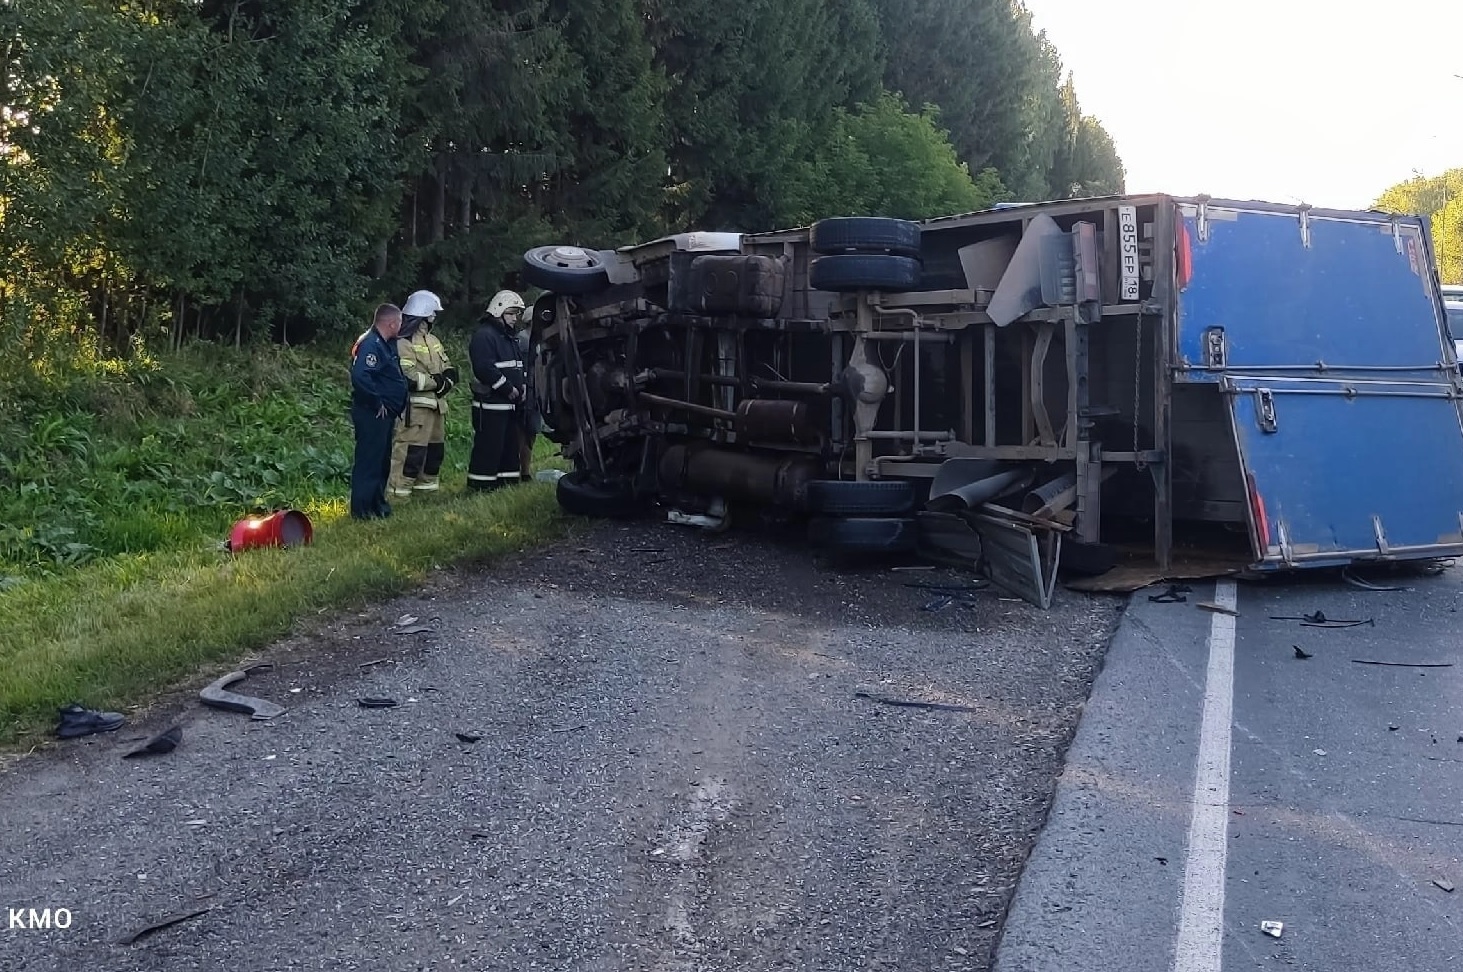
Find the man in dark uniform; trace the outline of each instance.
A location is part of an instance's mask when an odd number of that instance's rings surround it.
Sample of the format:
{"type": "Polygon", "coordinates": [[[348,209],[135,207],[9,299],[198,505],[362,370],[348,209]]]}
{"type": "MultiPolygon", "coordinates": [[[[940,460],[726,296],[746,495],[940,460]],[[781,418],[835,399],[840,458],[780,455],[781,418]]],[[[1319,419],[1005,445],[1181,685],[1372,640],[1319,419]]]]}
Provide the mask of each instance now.
{"type": "Polygon", "coordinates": [[[357,344],[351,370],[352,390],[351,414],[355,432],[355,454],[351,480],[350,513],[356,519],[385,518],[392,512],[385,495],[390,468],[393,427],[408,407],[408,383],[401,366],[395,343],[403,320],[401,310],[393,304],[382,304],[376,309],[373,326],[357,344]]]}
{"type": "Polygon", "coordinates": [[[467,484],[470,489],[490,490],[520,481],[520,433],[517,413],[524,401],[525,373],[516,331],[525,309],[522,297],[510,291],[502,291],[495,295],[469,345],[474,440],[468,468],[467,484]]]}

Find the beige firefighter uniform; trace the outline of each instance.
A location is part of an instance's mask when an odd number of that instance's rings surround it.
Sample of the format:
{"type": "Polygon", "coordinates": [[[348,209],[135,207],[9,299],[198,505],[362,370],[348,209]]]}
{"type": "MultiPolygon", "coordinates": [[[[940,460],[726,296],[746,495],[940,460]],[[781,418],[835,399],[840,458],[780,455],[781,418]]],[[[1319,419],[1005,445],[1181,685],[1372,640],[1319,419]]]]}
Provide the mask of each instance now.
{"type": "Polygon", "coordinates": [[[397,344],[403,370],[408,381],[410,408],[398,424],[394,441],[389,492],[398,499],[417,493],[436,491],[439,487],[439,474],[445,451],[445,433],[444,420],[447,408],[445,397],[454,385],[456,373],[451,366],[441,341],[429,331],[424,323],[410,338],[401,338],[397,344]]]}

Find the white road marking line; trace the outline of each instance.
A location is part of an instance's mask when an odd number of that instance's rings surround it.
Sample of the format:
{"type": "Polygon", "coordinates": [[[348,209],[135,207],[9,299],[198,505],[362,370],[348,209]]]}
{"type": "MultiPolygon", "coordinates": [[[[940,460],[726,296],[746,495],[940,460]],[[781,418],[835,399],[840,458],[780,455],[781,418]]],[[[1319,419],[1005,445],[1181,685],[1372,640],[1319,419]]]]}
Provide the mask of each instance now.
{"type": "MultiPolygon", "coordinates": [[[[1236,617],[1218,612],[1211,618],[1209,653],[1183,890],[1173,972],[1218,972],[1221,968],[1229,798],[1236,617]]],[[[1234,581],[1223,580],[1216,582],[1215,600],[1218,605],[1234,610],[1238,599],[1234,581]]]]}

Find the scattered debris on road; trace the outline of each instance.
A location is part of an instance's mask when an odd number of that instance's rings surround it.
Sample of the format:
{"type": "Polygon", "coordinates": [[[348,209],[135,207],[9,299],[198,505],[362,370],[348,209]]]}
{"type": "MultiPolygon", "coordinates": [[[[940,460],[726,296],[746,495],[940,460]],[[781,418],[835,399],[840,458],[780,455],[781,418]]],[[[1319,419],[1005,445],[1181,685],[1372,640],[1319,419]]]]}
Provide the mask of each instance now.
{"type": "Polygon", "coordinates": [[[399,705],[398,701],[392,698],[378,697],[370,697],[368,698],[358,698],[357,703],[360,708],[392,708],[399,705]]]}
{"type": "Polygon", "coordinates": [[[1304,660],[1309,659],[1313,657],[1313,653],[1307,652],[1297,645],[1292,645],[1295,659],[1304,660]]]}
{"type": "Polygon", "coordinates": [[[1170,584],[1163,594],[1149,596],[1149,601],[1153,603],[1187,603],[1186,594],[1192,593],[1192,588],[1187,585],[1179,584],[1170,584]]]}
{"type": "Polygon", "coordinates": [[[118,940],[117,945],[130,945],[156,932],[180,923],[200,916],[211,910],[211,906],[204,906],[174,914],[142,926],[118,940]]]}
{"type": "Polygon", "coordinates": [[[854,697],[864,699],[889,706],[915,708],[930,710],[966,712],[978,712],[977,708],[971,706],[921,701],[902,700],[879,696],[863,692],[855,692],[854,697]]]}
{"type": "Polygon", "coordinates": [[[1355,576],[1349,567],[1341,572],[1342,579],[1348,584],[1363,590],[1378,592],[1402,592],[1411,590],[1411,588],[1401,586],[1379,585],[1355,576]]]}
{"type": "Polygon", "coordinates": [[[1359,659],[1352,659],[1352,663],[1368,665],[1394,667],[1419,668],[1442,668],[1453,667],[1453,663],[1421,663],[1399,662],[1359,659]]]}
{"type": "Polygon", "coordinates": [[[122,758],[136,758],[145,756],[166,754],[172,752],[182,740],[183,732],[181,725],[175,725],[124,754],[122,758]]]}
{"type": "Polygon", "coordinates": [[[1283,922],[1270,920],[1265,920],[1260,923],[1260,928],[1263,933],[1269,936],[1277,939],[1282,936],[1284,927],[1283,922]]]}
{"type": "Polygon", "coordinates": [[[473,733],[456,732],[456,738],[461,742],[469,744],[479,742],[482,738],[481,734],[473,733]]]}
{"type": "Polygon", "coordinates": [[[1344,620],[1330,619],[1322,611],[1318,610],[1313,613],[1299,616],[1270,616],[1270,620],[1291,621],[1300,621],[1302,626],[1311,627],[1338,628],[1347,628],[1361,626],[1375,626],[1375,620],[1370,618],[1358,620],[1344,620]]]}
{"type": "Polygon", "coordinates": [[[1197,608],[1215,613],[1223,614],[1234,617],[1239,617],[1240,613],[1234,609],[1210,602],[1198,602],[1196,605],[1197,608]]]}
{"type": "Polygon", "coordinates": [[[1455,889],[1453,883],[1443,879],[1435,879],[1431,882],[1446,893],[1453,893],[1455,889]]]}
{"type": "Polygon", "coordinates": [[[205,705],[224,710],[249,714],[252,719],[261,721],[275,718],[284,713],[287,709],[272,702],[227,691],[227,687],[245,679],[254,672],[270,670],[274,666],[267,664],[253,666],[244,670],[232,672],[216,680],[200,692],[200,698],[205,705]]]}

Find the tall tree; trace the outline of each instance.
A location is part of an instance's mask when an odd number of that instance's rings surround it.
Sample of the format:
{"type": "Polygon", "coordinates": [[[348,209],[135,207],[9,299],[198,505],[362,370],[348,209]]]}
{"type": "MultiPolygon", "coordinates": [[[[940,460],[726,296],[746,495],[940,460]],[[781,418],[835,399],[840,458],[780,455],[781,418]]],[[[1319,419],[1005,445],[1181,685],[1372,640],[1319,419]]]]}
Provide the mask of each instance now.
{"type": "Polygon", "coordinates": [[[671,223],[743,230],[764,229],[786,221],[798,207],[803,173],[832,121],[834,109],[875,98],[879,55],[868,0],[749,0],[735,5],[713,0],[646,0],[646,11],[658,62],[671,84],[668,100],[671,223]]]}
{"type": "Polygon", "coordinates": [[[548,178],[539,197],[549,216],[561,224],[568,240],[605,245],[630,242],[634,237],[664,229],[662,221],[666,171],[666,78],[657,65],[638,0],[603,0],[595,5],[569,0],[554,0],[553,13],[562,24],[568,52],[564,99],[555,107],[552,127],[576,135],[562,166],[548,178]]]}
{"type": "Polygon", "coordinates": [[[1429,217],[1441,277],[1444,283],[1463,284],[1463,168],[1452,168],[1433,178],[1415,174],[1413,178],[1395,185],[1384,191],[1372,207],[1382,211],[1429,217]]]}

